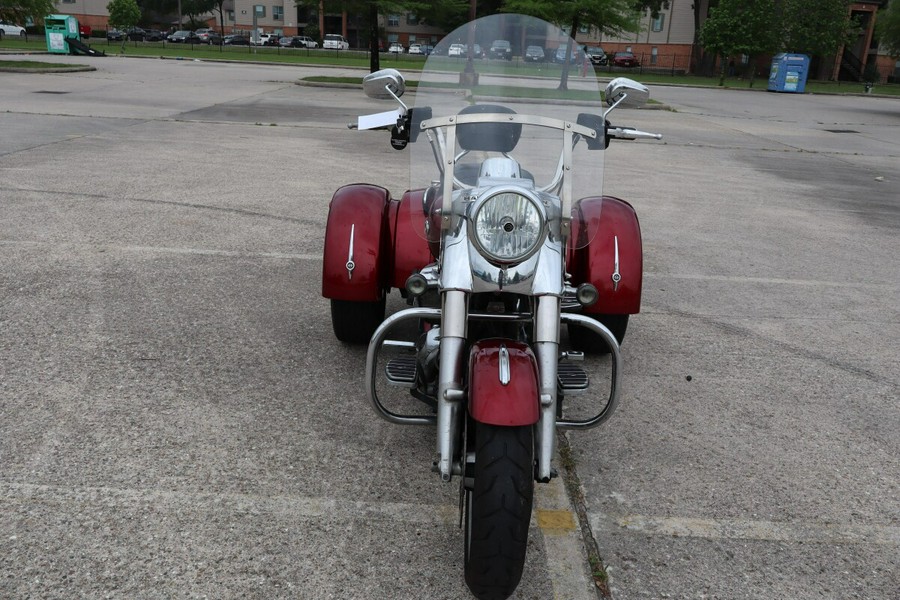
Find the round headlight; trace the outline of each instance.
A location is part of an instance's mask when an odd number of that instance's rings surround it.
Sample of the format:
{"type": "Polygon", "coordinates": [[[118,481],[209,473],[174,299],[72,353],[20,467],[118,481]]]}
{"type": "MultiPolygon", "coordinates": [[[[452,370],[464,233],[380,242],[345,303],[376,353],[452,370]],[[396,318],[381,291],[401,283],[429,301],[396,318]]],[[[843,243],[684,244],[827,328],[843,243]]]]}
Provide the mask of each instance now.
{"type": "Polygon", "coordinates": [[[544,216],[539,204],[528,196],[512,191],[502,191],[487,198],[476,205],[473,217],[473,238],[480,252],[487,258],[496,262],[505,263],[519,262],[531,256],[543,241],[544,233],[544,216]]]}

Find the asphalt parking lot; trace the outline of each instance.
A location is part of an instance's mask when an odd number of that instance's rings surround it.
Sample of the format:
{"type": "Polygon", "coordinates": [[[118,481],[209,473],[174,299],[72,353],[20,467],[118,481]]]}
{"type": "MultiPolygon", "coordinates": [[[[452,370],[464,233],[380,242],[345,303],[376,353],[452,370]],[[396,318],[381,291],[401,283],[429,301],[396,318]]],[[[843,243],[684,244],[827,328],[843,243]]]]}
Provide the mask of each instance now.
{"type": "MultiPolygon", "coordinates": [[[[296,86],[297,78],[320,69],[165,60],[78,57],[99,69],[89,73],[0,75],[0,409],[0,598],[468,598],[462,574],[462,533],[457,527],[456,494],[430,472],[434,438],[425,430],[393,426],[374,417],[363,393],[364,351],[333,340],[327,302],[320,297],[321,252],[328,201],[338,185],[367,180],[400,193],[408,186],[407,156],[391,149],[383,134],[346,129],[356,114],[388,109],[357,91],[296,86]]],[[[606,192],[632,201],[641,219],[644,239],[644,300],[625,341],[624,397],[617,415],[599,431],[568,434],[591,528],[616,599],[673,598],[896,598],[900,583],[900,281],[900,100],[881,98],[795,95],[658,87],[652,93],[676,111],[618,111],[612,121],[664,134],[663,143],[615,143],[608,152],[606,192]]],[[[546,528],[534,522],[525,576],[514,598],[596,598],[579,532],[546,528]]],[[[542,491],[541,507],[573,510],[559,487],[542,491]]]]}

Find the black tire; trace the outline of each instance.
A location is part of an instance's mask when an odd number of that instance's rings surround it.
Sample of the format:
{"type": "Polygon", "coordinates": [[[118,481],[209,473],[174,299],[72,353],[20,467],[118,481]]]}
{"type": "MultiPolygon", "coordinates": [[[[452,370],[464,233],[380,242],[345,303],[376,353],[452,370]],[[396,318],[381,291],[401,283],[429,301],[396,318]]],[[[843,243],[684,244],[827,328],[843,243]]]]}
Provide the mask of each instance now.
{"type": "Polygon", "coordinates": [[[335,300],[331,300],[331,312],[333,331],[338,340],[346,343],[361,344],[367,344],[371,338],[374,332],[384,319],[386,296],[375,302],[362,302],[335,300]]]}
{"type": "MultiPolygon", "coordinates": [[[[579,350],[589,354],[609,354],[610,349],[604,340],[597,334],[583,327],[569,323],[567,327],[570,342],[574,350],[579,350]]],[[[621,345],[624,339],[627,327],[629,315],[601,314],[590,316],[604,325],[612,332],[617,341],[621,345]]]]}
{"type": "Polygon", "coordinates": [[[533,430],[532,426],[502,427],[476,423],[475,440],[476,452],[473,489],[465,492],[465,580],[472,593],[481,600],[504,600],[515,591],[523,572],[533,500],[534,480],[533,453],[533,430]]]}

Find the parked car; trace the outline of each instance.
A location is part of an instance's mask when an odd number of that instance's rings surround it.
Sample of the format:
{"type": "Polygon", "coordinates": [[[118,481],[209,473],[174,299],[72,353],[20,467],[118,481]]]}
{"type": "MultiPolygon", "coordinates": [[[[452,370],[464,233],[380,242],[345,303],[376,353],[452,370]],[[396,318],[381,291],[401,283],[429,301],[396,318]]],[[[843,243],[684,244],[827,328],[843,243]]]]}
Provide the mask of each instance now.
{"type": "Polygon", "coordinates": [[[342,35],[336,34],[326,34],[323,43],[323,48],[326,49],[349,50],[349,43],[342,35]]]}
{"type": "Polygon", "coordinates": [[[311,39],[304,36],[285,36],[280,38],[279,45],[284,48],[304,48],[304,49],[309,47],[306,40],[311,39]]]}
{"type": "Polygon", "coordinates": [[[251,45],[251,41],[247,36],[239,34],[232,34],[226,35],[223,39],[223,45],[236,45],[247,46],[251,45]]]}
{"type": "Polygon", "coordinates": [[[543,62],[545,58],[544,50],[540,46],[536,46],[532,45],[527,47],[524,56],[524,62],[543,62]]]}
{"type": "Polygon", "coordinates": [[[25,28],[5,21],[0,21],[0,39],[6,36],[16,36],[24,39],[26,36],[26,32],[25,28]]]}
{"type": "Polygon", "coordinates": [[[512,60],[512,54],[511,45],[508,40],[494,40],[489,50],[489,58],[512,60]]]}
{"type": "Polygon", "coordinates": [[[167,41],[174,43],[186,43],[197,44],[201,43],[200,39],[194,32],[186,30],[178,30],[167,37],[167,41]]]}
{"type": "Polygon", "coordinates": [[[594,65],[608,65],[608,58],[602,48],[598,46],[587,46],[587,54],[594,65]]]}
{"type": "Polygon", "coordinates": [[[202,43],[205,43],[211,45],[218,45],[222,43],[222,36],[215,30],[211,28],[202,28],[195,31],[195,33],[202,43]]]}
{"type": "Polygon", "coordinates": [[[413,54],[420,55],[424,54],[423,49],[421,44],[410,44],[408,51],[409,54],[413,54]]]}
{"type": "Polygon", "coordinates": [[[422,45],[422,54],[427,55],[431,55],[434,51],[434,46],[432,45],[422,45]]]}
{"type": "Polygon", "coordinates": [[[308,36],[293,36],[293,39],[297,40],[303,44],[306,48],[318,48],[318,42],[308,36]]]}
{"type": "Polygon", "coordinates": [[[166,36],[164,32],[158,30],[152,29],[146,29],[145,32],[145,36],[144,41],[151,42],[156,42],[165,40],[166,36]]]}
{"type": "Polygon", "coordinates": [[[146,31],[139,27],[133,27],[125,30],[125,35],[129,41],[144,41],[146,38],[146,31]]]}
{"type": "Polygon", "coordinates": [[[115,29],[108,29],[106,35],[106,39],[109,41],[123,41],[126,34],[122,31],[115,29]]]}
{"type": "Polygon", "coordinates": [[[79,24],[79,35],[81,39],[87,39],[91,37],[92,33],[92,29],[89,25],[83,24],[79,24]]]}
{"type": "MultiPolygon", "coordinates": [[[[561,63],[565,62],[567,45],[563,45],[558,47],[554,56],[554,62],[561,63]]],[[[569,62],[573,64],[581,60],[582,54],[578,47],[573,46],[571,54],[569,56],[569,62]]]]}
{"type": "Polygon", "coordinates": [[[632,52],[616,52],[613,58],[613,65],[619,67],[631,68],[640,66],[640,62],[632,52]]]}
{"type": "Polygon", "coordinates": [[[388,51],[390,53],[400,54],[404,53],[404,47],[399,43],[395,42],[390,44],[388,51]]]}
{"type": "Polygon", "coordinates": [[[280,46],[280,41],[281,35],[273,33],[264,33],[259,35],[256,41],[256,45],[269,46],[280,46]]]}
{"type": "Polygon", "coordinates": [[[466,49],[465,45],[461,44],[451,44],[448,51],[448,56],[453,57],[461,57],[466,55],[466,49]]]}

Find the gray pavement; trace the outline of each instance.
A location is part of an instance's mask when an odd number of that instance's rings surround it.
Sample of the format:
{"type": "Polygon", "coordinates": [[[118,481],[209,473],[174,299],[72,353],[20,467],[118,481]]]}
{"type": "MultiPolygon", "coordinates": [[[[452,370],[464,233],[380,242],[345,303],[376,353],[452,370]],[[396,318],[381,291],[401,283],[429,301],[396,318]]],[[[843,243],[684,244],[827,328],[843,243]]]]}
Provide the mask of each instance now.
{"type": "MultiPolygon", "coordinates": [[[[52,75],[0,74],[0,431],[0,597],[466,598],[455,490],[441,485],[429,470],[434,445],[430,431],[394,426],[376,419],[363,398],[363,349],[342,346],[331,335],[327,303],[319,295],[322,240],[328,200],[338,185],[365,180],[401,193],[407,185],[407,155],[391,150],[384,135],[346,130],[353,115],[385,109],[356,91],[294,86],[306,68],[118,58],[52,58],[96,65],[96,72],[52,75]]],[[[653,94],[679,111],[618,111],[613,121],[665,134],[664,143],[616,143],[607,155],[607,192],[632,200],[643,223],[645,272],[643,312],[632,319],[625,345],[625,395],[619,413],[600,431],[570,434],[592,530],[609,571],[613,598],[895,598],[900,587],[900,421],[898,411],[900,163],[900,101],[877,98],[800,96],[658,87],[653,94]]],[[[593,598],[580,537],[571,527],[552,527],[539,517],[573,510],[561,487],[541,489],[526,572],[515,598],[593,598]]]]}

